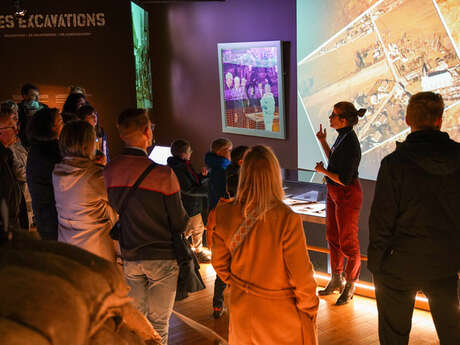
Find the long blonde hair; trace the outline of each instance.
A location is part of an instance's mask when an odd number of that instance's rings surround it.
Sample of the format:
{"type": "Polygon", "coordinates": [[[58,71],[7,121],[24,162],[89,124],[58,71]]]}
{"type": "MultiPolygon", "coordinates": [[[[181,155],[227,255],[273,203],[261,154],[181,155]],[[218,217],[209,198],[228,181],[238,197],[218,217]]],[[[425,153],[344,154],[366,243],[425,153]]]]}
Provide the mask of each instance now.
{"type": "Polygon", "coordinates": [[[282,185],[281,171],[279,163],[274,153],[269,147],[262,145],[252,147],[245,155],[242,164],[235,201],[242,206],[243,216],[247,217],[250,212],[263,217],[267,211],[277,204],[281,204],[284,197],[282,185]]]}

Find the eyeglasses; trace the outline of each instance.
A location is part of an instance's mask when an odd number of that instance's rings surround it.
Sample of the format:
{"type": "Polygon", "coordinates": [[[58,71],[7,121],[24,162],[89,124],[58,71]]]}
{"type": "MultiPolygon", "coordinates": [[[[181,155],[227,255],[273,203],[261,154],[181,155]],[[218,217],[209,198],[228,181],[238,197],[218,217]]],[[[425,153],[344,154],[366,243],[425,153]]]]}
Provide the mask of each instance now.
{"type": "Polygon", "coordinates": [[[343,118],[341,115],[343,114],[337,114],[333,112],[332,112],[329,117],[329,119],[331,119],[335,117],[343,118]]]}
{"type": "Polygon", "coordinates": [[[15,126],[8,126],[6,127],[1,127],[0,130],[10,129],[10,128],[16,131],[17,129],[17,127],[15,126]]]}
{"type": "MultiPolygon", "coordinates": [[[[151,122],[150,126],[151,131],[154,132],[156,125],[152,123],[151,122]]],[[[149,127],[148,125],[147,127],[145,127],[144,131],[148,129],[149,127]]]]}

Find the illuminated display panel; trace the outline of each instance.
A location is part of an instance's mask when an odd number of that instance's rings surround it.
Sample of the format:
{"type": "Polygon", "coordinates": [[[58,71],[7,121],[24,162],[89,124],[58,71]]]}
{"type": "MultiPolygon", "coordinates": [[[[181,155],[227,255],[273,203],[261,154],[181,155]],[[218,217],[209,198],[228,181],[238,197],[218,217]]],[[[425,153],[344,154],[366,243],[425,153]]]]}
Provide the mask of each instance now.
{"type": "Polygon", "coordinates": [[[263,42],[218,43],[219,71],[221,99],[222,124],[223,132],[284,139],[285,137],[283,89],[282,45],[280,41],[263,42]]]}
{"type": "Polygon", "coordinates": [[[147,109],[152,108],[152,87],[151,64],[149,53],[149,37],[148,16],[148,12],[133,2],[131,2],[132,31],[133,35],[133,49],[135,61],[136,85],[136,99],[137,107],[147,109]]]}

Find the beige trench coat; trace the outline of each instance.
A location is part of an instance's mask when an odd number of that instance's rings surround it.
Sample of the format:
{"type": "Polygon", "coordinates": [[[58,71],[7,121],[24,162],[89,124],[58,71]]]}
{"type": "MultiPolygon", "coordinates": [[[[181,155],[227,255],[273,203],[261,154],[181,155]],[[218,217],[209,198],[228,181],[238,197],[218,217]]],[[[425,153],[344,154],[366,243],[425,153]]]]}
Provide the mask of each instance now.
{"type": "Polygon", "coordinates": [[[230,318],[229,341],[231,345],[303,345],[317,345],[317,331],[316,318],[319,302],[316,292],[316,283],[313,276],[313,268],[309,259],[301,217],[282,203],[266,213],[265,219],[258,220],[233,256],[230,248],[233,235],[243,220],[240,206],[234,202],[222,204],[216,209],[216,228],[213,236],[212,263],[217,273],[223,281],[230,285],[230,318]]]}
{"type": "Polygon", "coordinates": [[[116,211],[109,203],[103,177],[103,167],[85,158],[66,158],[60,163],[55,165],[53,173],[53,184],[58,216],[58,241],[67,243],[77,246],[111,261],[115,261],[115,248],[109,233],[118,219],[116,211]]]}

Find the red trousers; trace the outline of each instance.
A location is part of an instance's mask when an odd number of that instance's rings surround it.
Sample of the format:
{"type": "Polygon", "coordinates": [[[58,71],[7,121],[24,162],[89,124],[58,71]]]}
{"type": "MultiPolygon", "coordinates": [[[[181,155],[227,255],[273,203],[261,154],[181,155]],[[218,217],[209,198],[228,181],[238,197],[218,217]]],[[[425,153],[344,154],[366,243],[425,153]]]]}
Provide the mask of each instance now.
{"type": "Polygon", "coordinates": [[[358,223],[362,202],[362,195],[361,186],[357,178],[348,186],[335,185],[328,183],[328,190],[326,204],[326,235],[330,250],[331,266],[332,273],[342,273],[344,269],[344,259],[347,258],[347,264],[345,270],[345,277],[348,282],[358,281],[361,265],[360,249],[358,237],[358,223]]]}

